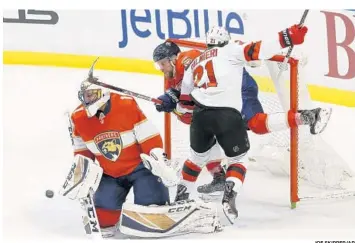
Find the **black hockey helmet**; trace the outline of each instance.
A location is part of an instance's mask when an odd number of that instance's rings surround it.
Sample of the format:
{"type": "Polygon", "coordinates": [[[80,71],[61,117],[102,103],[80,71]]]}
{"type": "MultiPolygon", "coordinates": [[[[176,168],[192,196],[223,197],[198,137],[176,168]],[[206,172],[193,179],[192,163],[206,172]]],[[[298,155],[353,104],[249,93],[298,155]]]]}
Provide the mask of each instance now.
{"type": "Polygon", "coordinates": [[[153,61],[156,62],[157,62],[165,58],[169,58],[181,52],[181,51],[177,44],[176,44],[173,42],[167,41],[159,45],[154,49],[153,56],[153,61]]]}

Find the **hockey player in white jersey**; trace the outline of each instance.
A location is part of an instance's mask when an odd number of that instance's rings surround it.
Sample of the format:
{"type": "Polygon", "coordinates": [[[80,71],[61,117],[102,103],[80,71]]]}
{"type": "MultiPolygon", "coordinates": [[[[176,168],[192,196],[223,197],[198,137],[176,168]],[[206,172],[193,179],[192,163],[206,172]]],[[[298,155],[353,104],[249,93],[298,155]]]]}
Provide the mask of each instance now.
{"type": "MultiPolygon", "coordinates": [[[[295,114],[289,111],[288,114],[282,112],[271,114],[264,113],[263,108],[258,98],[258,87],[256,82],[250,74],[245,69],[243,73],[242,90],[242,99],[243,101],[241,113],[250,130],[257,134],[266,134],[272,132],[288,129],[291,127],[302,125],[310,125],[310,133],[314,135],[322,132],[326,126],[331,114],[331,108],[316,108],[312,110],[300,110],[295,114]],[[320,117],[324,118],[320,122],[320,117]],[[288,116],[289,120],[284,118],[288,116]]],[[[207,166],[213,177],[212,182],[199,186],[197,190],[203,198],[208,199],[220,196],[218,192],[222,192],[225,179],[225,173],[220,164],[215,163],[207,166]]],[[[226,29],[222,27],[212,27],[208,32],[206,36],[206,43],[209,48],[213,47],[222,43],[226,43],[230,41],[230,36],[226,29]]],[[[245,63],[251,67],[257,67],[260,65],[260,61],[250,61],[245,63]]]]}
{"type": "MultiPolygon", "coordinates": [[[[190,159],[201,168],[208,161],[211,149],[218,140],[227,156],[229,164],[227,171],[227,179],[223,201],[226,213],[237,215],[237,211],[234,202],[236,196],[243,182],[246,171],[245,166],[241,163],[243,157],[249,148],[249,144],[246,130],[239,111],[241,107],[242,99],[240,90],[243,73],[243,68],[246,62],[254,60],[271,58],[275,54],[283,47],[287,47],[280,32],[280,40],[268,43],[257,42],[242,46],[232,43],[225,42],[221,43],[218,38],[210,39],[210,44],[215,44],[218,46],[204,52],[201,56],[195,59],[185,73],[181,90],[181,96],[185,96],[191,94],[196,106],[194,110],[193,121],[190,130],[192,154],[190,159]]],[[[321,114],[318,111],[303,117],[314,117],[307,121],[301,121],[302,114],[291,114],[288,122],[285,122],[285,129],[293,122],[295,125],[308,124],[314,128],[317,123],[316,114],[321,114]]],[[[294,26],[284,31],[294,44],[301,44],[307,31],[306,27],[298,28],[298,26],[294,26]]],[[[259,133],[271,132],[272,128],[266,126],[265,116],[258,117],[264,120],[264,127],[258,125],[259,133]]],[[[188,194],[188,186],[181,186],[178,194],[188,194]]],[[[217,33],[217,37],[221,36],[223,32],[217,33]]],[[[269,121],[269,125],[274,123],[269,121]]]]}

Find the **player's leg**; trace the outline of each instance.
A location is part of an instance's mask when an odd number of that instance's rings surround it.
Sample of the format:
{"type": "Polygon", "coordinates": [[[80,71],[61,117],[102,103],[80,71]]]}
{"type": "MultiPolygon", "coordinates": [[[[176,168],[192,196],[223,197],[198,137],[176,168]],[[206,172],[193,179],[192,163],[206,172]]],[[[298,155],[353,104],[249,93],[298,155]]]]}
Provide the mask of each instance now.
{"type": "Polygon", "coordinates": [[[119,220],[121,212],[122,206],[125,200],[131,186],[129,183],[125,182],[124,178],[114,178],[110,176],[104,174],[101,179],[100,184],[97,190],[94,195],[94,203],[99,223],[103,237],[110,237],[115,235],[116,230],[116,225],[119,220]]]}
{"type": "Polygon", "coordinates": [[[253,116],[248,122],[248,127],[255,133],[260,134],[264,134],[272,132],[280,131],[295,127],[302,125],[308,125],[310,128],[310,134],[316,134],[321,133],[325,129],[330,117],[332,112],[331,108],[318,108],[310,110],[301,110],[295,113],[291,111],[285,113],[283,112],[267,114],[263,113],[258,113],[253,116]]]}
{"type": "Polygon", "coordinates": [[[286,113],[284,112],[269,114],[264,113],[262,105],[258,98],[258,87],[256,81],[244,68],[242,86],[242,97],[243,101],[242,112],[243,118],[247,124],[249,129],[258,134],[263,134],[271,132],[283,130],[301,125],[306,125],[310,126],[310,132],[313,134],[318,134],[324,130],[331,115],[331,108],[318,108],[310,110],[301,110],[295,113],[290,111],[286,113]]]}
{"type": "MultiPolygon", "coordinates": [[[[262,105],[258,98],[258,87],[256,82],[254,78],[244,69],[243,73],[242,88],[242,109],[241,113],[246,125],[255,115],[260,113],[264,113],[262,105]]],[[[221,187],[216,187],[213,185],[221,185],[223,182],[223,189],[224,187],[224,172],[220,164],[216,163],[211,163],[206,166],[208,170],[212,172],[213,178],[212,182],[198,187],[198,192],[203,193],[210,193],[214,192],[213,189],[217,189],[221,187]]]]}
{"type": "MultiPolygon", "coordinates": [[[[252,128],[262,126],[266,120],[262,121],[264,120],[252,119],[258,114],[265,114],[261,103],[258,98],[258,87],[255,80],[244,70],[243,76],[242,91],[242,96],[243,100],[241,113],[246,126],[251,119],[252,121],[250,124],[254,125],[253,120],[262,123],[257,126],[253,126],[252,128]]],[[[214,186],[216,183],[221,184],[224,178],[224,172],[220,164],[208,164],[207,167],[209,171],[213,171],[213,178],[212,182],[198,187],[198,192],[203,193],[212,193],[213,191],[209,189],[215,188],[214,186]]]]}
{"type": "Polygon", "coordinates": [[[184,164],[182,171],[182,179],[177,188],[177,193],[175,201],[188,199],[191,191],[194,187],[199,174],[208,161],[209,161],[211,148],[216,144],[216,141],[213,132],[210,128],[211,119],[205,115],[205,108],[195,107],[193,114],[192,122],[190,126],[190,155],[189,159],[184,164]]]}
{"type": "Polygon", "coordinates": [[[230,219],[231,223],[239,215],[235,204],[235,200],[243,184],[246,172],[246,167],[243,161],[243,159],[250,147],[247,131],[241,114],[237,110],[229,108],[229,109],[218,110],[218,114],[216,111],[216,121],[217,125],[215,127],[216,138],[223,149],[225,153],[228,165],[226,173],[226,180],[224,194],[222,202],[226,216],[230,219]]]}
{"type": "Polygon", "coordinates": [[[127,176],[128,180],[133,184],[134,200],[134,204],[139,205],[145,206],[154,205],[164,205],[169,202],[169,191],[167,187],[163,184],[160,178],[156,176],[141,163],[131,174],[127,176]]]}
{"type": "Polygon", "coordinates": [[[213,199],[211,198],[207,198],[205,197],[208,193],[211,197],[215,197],[218,196],[222,194],[224,190],[225,178],[225,173],[222,167],[221,162],[221,161],[224,156],[222,156],[222,152],[219,144],[217,143],[211,148],[210,155],[210,159],[207,164],[206,167],[213,177],[213,180],[209,183],[202,185],[197,188],[198,193],[200,193],[201,198],[208,200],[213,199]]]}

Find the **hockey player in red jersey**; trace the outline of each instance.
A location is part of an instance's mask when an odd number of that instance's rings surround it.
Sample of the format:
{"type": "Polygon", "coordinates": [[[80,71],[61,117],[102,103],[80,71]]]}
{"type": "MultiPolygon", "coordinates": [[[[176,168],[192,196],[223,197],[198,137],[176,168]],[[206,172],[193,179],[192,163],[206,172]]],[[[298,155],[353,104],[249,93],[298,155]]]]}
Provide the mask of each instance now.
{"type": "Polygon", "coordinates": [[[197,212],[192,215],[187,211],[181,212],[176,210],[176,204],[169,205],[169,192],[167,187],[177,185],[178,178],[162,148],[162,139],[156,128],[151,124],[132,97],[113,93],[108,90],[94,84],[98,79],[89,73],[89,77],[82,82],[78,95],[81,105],[76,108],[71,116],[69,129],[71,134],[74,151],[74,162],[64,184],[59,193],[71,199],[80,201],[85,213],[83,217],[86,233],[91,234],[97,232],[104,237],[113,237],[118,229],[124,234],[143,237],[162,237],[191,232],[213,232],[220,227],[218,217],[212,205],[198,203],[193,201],[184,202],[187,208],[197,212]],[[133,188],[134,204],[125,202],[130,189],[133,188]],[[96,227],[96,223],[89,220],[97,217],[100,228],[100,232],[96,227]],[[90,206],[93,200],[94,209],[90,206]],[[199,221],[201,217],[205,221],[199,221]]]}
{"type": "MultiPolygon", "coordinates": [[[[258,134],[262,134],[279,129],[275,124],[271,124],[271,129],[266,125],[268,125],[267,115],[263,113],[261,105],[257,98],[257,86],[251,89],[246,88],[250,83],[244,82],[244,77],[255,82],[244,70],[243,79],[243,92],[243,108],[242,112],[250,129],[258,134]],[[248,102],[248,106],[244,105],[248,102]]],[[[186,108],[186,101],[188,102],[188,106],[194,107],[193,106],[189,99],[189,92],[181,93],[168,91],[165,95],[158,97],[164,101],[163,105],[157,105],[157,110],[170,111],[176,108],[183,108],[177,110],[181,114],[188,112],[186,108]]],[[[290,126],[306,125],[310,125],[312,133],[320,132],[320,130],[315,131],[315,127],[317,123],[321,109],[310,111],[302,111],[296,114],[289,114],[289,119],[288,124],[283,124],[282,129],[286,129],[290,126]]],[[[190,182],[196,181],[197,177],[201,170],[201,165],[197,165],[190,161],[186,161],[182,172],[183,180],[190,182]]],[[[245,51],[245,61],[257,60],[261,42],[257,42],[245,47],[245,49],[249,48],[249,51],[245,51]]],[[[227,41],[223,40],[223,43],[219,41],[225,32],[216,31],[217,35],[215,37],[214,43],[224,45],[228,44],[229,38],[227,41]]],[[[159,61],[159,58],[155,58],[156,63],[160,64],[160,60],[169,59],[174,61],[174,56],[173,54],[171,57],[162,55],[159,61]]],[[[156,48],[155,54],[168,53],[167,51],[163,52],[162,50],[164,46],[161,45],[156,48]]],[[[292,28],[293,34],[303,35],[307,32],[303,33],[292,28]]],[[[212,85],[211,78],[215,75],[207,70],[208,76],[211,82],[209,85],[212,85]]],[[[160,68],[164,72],[166,72],[166,66],[160,65],[160,68]]],[[[185,186],[181,191],[187,196],[188,196],[185,186]]],[[[243,181],[242,177],[244,177],[245,173],[244,171],[238,178],[243,181]]],[[[211,170],[217,167],[217,162],[212,166],[210,166],[211,170]]],[[[297,39],[302,37],[297,36],[294,43],[297,43],[297,39]]],[[[188,86],[194,83],[188,80],[188,86]]],[[[178,195],[177,199],[182,199],[185,197],[180,197],[178,195]]],[[[237,173],[231,171],[229,175],[237,173]]],[[[176,52],[175,56],[179,56],[176,52]]],[[[220,173],[220,169],[216,171],[220,173]]],[[[302,31],[306,30],[305,27],[302,31]]],[[[225,182],[222,178],[221,181],[225,182]]],[[[185,70],[189,68],[188,66],[185,70]]]]}
{"type": "Polygon", "coordinates": [[[142,164],[141,153],[149,155],[153,152],[163,155],[161,136],[139,108],[135,100],[131,97],[110,92],[85,80],[82,84],[78,95],[81,103],[74,111],[71,116],[73,128],[73,136],[74,156],[81,155],[90,160],[90,167],[98,166],[103,169],[103,174],[94,196],[94,203],[99,223],[103,236],[107,237],[115,234],[116,225],[120,218],[122,206],[131,188],[134,188],[134,203],[140,205],[165,205],[169,200],[168,190],[158,178],[142,164]]]}

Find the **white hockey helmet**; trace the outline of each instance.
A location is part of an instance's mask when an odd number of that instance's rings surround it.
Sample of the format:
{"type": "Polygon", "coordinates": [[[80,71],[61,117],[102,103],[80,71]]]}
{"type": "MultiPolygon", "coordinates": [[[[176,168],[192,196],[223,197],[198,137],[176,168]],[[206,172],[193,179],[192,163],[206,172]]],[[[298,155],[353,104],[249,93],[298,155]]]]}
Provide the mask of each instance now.
{"type": "MultiPolygon", "coordinates": [[[[107,103],[110,98],[110,92],[109,90],[95,84],[90,83],[88,79],[90,78],[88,78],[81,83],[80,89],[78,93],[78,97],[82,104],[88,116],[88,117],[92,117],[96,115],[97,111],[105,104],[107,103]]],[[[99,80],[95,77],[90,77],[95,80],[99,80]]]]}
{"type": "Polygon", "coordinates": [[[215,26],[209,29],[209,30],[206,34],[206,44],[209,46],[222,46],[228,43],[231,39],[229,32],[227,31],[225,27],[215,26]]]}

